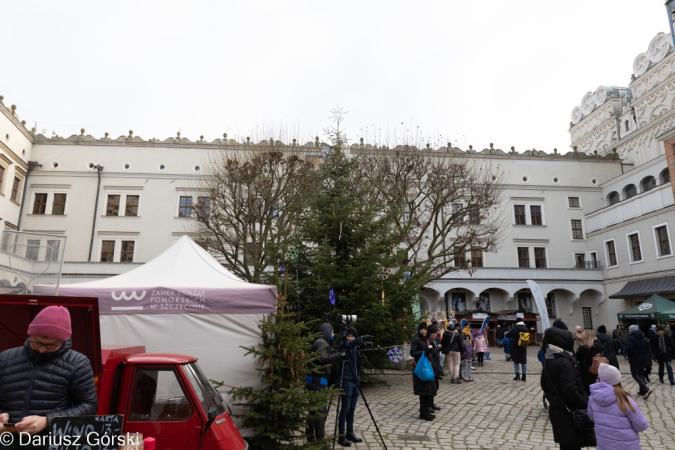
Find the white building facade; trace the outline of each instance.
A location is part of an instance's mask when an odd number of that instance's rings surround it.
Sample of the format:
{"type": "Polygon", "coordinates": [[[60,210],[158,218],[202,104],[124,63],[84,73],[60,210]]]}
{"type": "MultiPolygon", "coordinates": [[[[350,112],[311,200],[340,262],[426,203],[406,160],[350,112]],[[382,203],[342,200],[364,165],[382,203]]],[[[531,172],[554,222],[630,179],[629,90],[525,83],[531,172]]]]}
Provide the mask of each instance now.
{"type": "MultiPolygon", "coordinates": [[[[482,266],[455,272],[431,283],[420,295],[420,309],[434,315],[454,309],[501,311],[525,310],[560,318],[573,325],[614,327],[617,313],[646,298],[648,294],[610,299],[629,283],[675,276],[672,236],[675,218],[671,177],[675,167],[668,163],[675,129],[675,58],[668,35],[658,34],[646,53],[636,58],[634,79],[629,87],[603,87],[585,95],[581,106],[574,108],[570,130],[573,152],[548,154],[537,150],[505,152],[491,147],[480,152],[446,148],[424,150],[440,158],[479,158],[498,165],[505,175],[504,212],[510,223],[498,252],[466,257],[472,260],[482,259],[482,266]],[[538,282],[547,298],[547,311],[537,311],[526,282],[529,278],[538,282]]],[[[85,134],[49,138],[26,129],[13,107],[0,104],[0,228],[68,237],[63,283],[96,279],[121,273],[155,257],[182,235],[192,233],[191,207],[208,200],[199,183],[203,168],[217,152],[272,148],[311,157],[321,153],[319,139],[302,145],[268,141],[256,144],[223,139],[191,141],[179,135],[162,141],[134,136],[133,132],[112,140],[108,135],[98,138],[85,134]]],[[[355,144],[353,152],[368,151],[373,147],[355,144]]],[[[672,294],[663,295],[675,299],[675,285],[672,294]]]]}

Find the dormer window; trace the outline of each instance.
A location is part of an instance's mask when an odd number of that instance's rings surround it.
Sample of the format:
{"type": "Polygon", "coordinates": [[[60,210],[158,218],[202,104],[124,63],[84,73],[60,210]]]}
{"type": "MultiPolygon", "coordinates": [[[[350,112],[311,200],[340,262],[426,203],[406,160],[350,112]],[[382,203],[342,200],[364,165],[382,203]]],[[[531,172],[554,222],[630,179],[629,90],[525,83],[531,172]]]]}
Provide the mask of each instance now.
{"type": "Polygon", "coordinates": [[[630,131],[630,122],[629,120],[625,120],[625,124],[624,122],[625,127],[625,131],[630,131]]]}

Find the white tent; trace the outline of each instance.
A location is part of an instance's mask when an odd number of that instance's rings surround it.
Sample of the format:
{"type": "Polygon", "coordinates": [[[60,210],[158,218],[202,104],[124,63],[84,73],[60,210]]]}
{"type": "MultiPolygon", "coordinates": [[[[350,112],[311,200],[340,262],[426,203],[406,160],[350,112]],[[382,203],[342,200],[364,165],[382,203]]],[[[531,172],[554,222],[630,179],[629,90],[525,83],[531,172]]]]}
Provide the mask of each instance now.
{"type": "MultiPolygon", "coordinates": [[[[209,379],[225,382],[229,386],[259,386],[258,363],[240,346],[256,346],[260,340],[259,322],[267,314],[276,311],[276,287],[247,283],[236,277],[187,236],[183,236],[174,245],[151,261],[129,272],[102,280],[61,286],[58,295],[98,297],[99,304],[102,344],[119,344],[144,345],[148,352],[164,352],[190,355],[199,358],[199,364],[209,379]]],[[[34,294],[49,294],[53,286],[35,286],[34,294]]],[[[225,387],[220,389],[229,405],[234,402],[225,393],[229,388],[225,387]]]]}

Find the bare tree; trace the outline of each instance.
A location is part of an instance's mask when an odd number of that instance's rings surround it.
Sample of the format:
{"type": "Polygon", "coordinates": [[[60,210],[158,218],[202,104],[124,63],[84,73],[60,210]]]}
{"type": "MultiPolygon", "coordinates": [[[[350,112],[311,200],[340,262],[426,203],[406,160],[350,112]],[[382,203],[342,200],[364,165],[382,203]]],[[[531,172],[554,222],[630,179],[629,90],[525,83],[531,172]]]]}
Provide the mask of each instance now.
{"type": "Polygon", "coordinates": [[[420,151],[415,149],[371,153],[364,155],[360,167],[360,176],[373,187],[371,193],[384,199],[391,208],[402,211],[394,225],[406,236],[400,245],[407,253],[409,267],[419,276],[428,276],[432,280],[454,271],[482,265],[482,261],[467,259],[465,253],[491,252],[496,250],[505,229],[504,219],[498,210],[503,190],[503,174],[498,166],[493,166],[488,160],[454,156],[420,151]]]}
{"type": "Polygon", "coordinates": [[[219,256],[224,266],[241,278],[256,283],[270,281],[271,268],[278,269],[279,253],[286,251],[287,243],[295,229],[291,215],[285,207],[291,199],[302,195],[304,181],[311,166],[298,155],[274,151],[253,150],[249,151],[224,151],[211,159],[204,171],[206,175],[201,182],[200,188],[208,192],[210,200],[206,203],[194,205],[193,210],[197,225],[197,232],[208,249],[219,256]]]}

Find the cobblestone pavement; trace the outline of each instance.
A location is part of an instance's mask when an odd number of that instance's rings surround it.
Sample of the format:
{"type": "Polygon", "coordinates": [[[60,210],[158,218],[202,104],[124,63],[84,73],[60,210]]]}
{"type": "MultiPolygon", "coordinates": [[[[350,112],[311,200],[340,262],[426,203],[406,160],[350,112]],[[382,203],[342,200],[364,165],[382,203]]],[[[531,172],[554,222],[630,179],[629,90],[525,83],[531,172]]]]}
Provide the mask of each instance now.
{"type": "MultiPolygon", "coordinates": [[[[474,382],[459,385],[451,384],[449,378],[443,379],[435,403],[443,409],[436,414],[436,421],[428,422],[418,419],[418,397],[413,394],[411,371],[391,371],[373,377],[374,382],[363,391],[388,449],[525,449],[556,449],[547,411],[543,407],[540,385],[541,366],[536,357],[537,347],[530,347],[528,357],[528,378],[526,383],[513,381],[513,363],[505,361],[503,351],[493,349],[492,360],[473,371],[474,382]]],[[[675,449],[675,433],[672,426],[675,419],[673,404],[675,389],[667,382],[660,385],[657,373],[658,365],[654,364],[650,387],[655,391],[648,400],[638,399],[638,404],[651,427],[641,434],[642,449],[675,449]]],[[[356,411],[355,434],[365,440],[360,444],[351,444],[353,449],[384,449],[361,397],[356,411]]],[[[619,356],[624,387],[632,394],[636,394],[639,388],[630,376],[628,362],[619,356]]],[[[326,423],[327,433],[332,433],[335,421],[334,406],[326,423]]]]}

